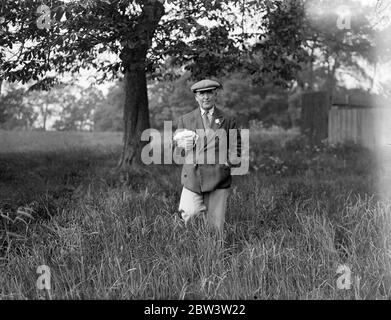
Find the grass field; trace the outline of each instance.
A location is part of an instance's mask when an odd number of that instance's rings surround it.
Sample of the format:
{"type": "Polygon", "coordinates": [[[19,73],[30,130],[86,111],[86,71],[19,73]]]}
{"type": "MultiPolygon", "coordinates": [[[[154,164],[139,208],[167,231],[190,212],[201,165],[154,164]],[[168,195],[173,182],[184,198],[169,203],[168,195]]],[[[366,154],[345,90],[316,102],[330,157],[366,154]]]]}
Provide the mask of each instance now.
{"type": "Polygon", "coordinates": [[[296,132],[260,130],[251,134],[250,155],[250,175],[234,176],[223,241],[196,219],[187,229],[174,217],[180,195],[180,167],[175,165],[149,166],[148,173],[133,174],[130,180],[121,180],[114,170],[120,154],[121,138],[120,134],[42,133],[0,133],[0,299],[252,299],[389,299],[391,286],[390,269],[390,206],[378,196],[375,157],[367,150],[352,146],[329,148],[310,148],[296,132]],[[37,269],[41,265],[49,265],[51,273],[51,290],[46,292],[36,289],[37,269]],[[337,289],[337,270],[340,265],[347,265],[351,271],[351,289],[337,289]]]}

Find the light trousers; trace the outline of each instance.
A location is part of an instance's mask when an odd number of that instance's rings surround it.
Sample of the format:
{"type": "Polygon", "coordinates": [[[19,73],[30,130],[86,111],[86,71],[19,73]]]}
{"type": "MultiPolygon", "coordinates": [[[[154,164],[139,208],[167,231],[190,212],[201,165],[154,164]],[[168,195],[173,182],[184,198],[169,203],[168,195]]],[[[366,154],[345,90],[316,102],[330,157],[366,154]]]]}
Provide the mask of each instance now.
{"type": "Polygon", "coordinates": [[[179,207],[179,211],[182,212],[182,217],[187,225],[189,220],[203,213],[205,221],[210,225],[216,227],[218,231],[223,231],[228,197],[230,190],[229,188],[223,189],[217,189],[211,192],[207,192],[200,194],[191,191],[183,187],[179,207]]]}

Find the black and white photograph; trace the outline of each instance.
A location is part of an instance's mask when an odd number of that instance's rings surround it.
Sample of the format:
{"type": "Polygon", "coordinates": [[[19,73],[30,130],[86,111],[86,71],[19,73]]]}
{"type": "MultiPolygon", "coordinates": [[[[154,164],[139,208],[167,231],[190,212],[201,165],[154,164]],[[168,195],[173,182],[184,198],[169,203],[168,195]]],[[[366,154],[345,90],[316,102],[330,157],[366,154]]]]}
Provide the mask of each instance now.
{"type": "Polygon", "coordinates": [[[144,301],[129,312],[149,318],[214,315],[248,316],[254,304],[274,300],[391,300],[391,1],[383,0],[0,0],[0,300],[106,300],[144,301]]]}

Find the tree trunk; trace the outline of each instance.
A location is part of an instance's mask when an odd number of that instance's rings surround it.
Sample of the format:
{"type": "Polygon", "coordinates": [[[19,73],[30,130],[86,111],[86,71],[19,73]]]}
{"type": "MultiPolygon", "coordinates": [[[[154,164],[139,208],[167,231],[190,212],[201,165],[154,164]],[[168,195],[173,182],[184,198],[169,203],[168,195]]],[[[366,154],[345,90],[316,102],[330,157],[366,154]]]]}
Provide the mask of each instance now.
{"type": "Polygon", "coordinates": [[[318,145],[322,143],[328,136],[328,115],[330,106],[328,98],[328,91],[319,91],[317,92],[312,92],[306,93],[302,95],[301,123],[301,132],[306,135],[309,139],[311,145],[318,145]]]}
{"type": "Polygon", "coordinates": [[[139,166],[142,162],[140,157],[141,151],[146,142],[142,143],[141,138],[142,132],[150,127],[147,91],[146,75],[144,70],[138,70],[137,72],[133,71],[134,72],[127,71],[125,75],[125,87],[126,93],[124,111],[124,145],[120,165],[121,169],[126,169],[130,166],[139,166]]]}
{"type": "Polygon", "coordinates": [[[43,120],[43,130],[46,131],[47,114],[48,110],[48,105],[46,102],[45,106],[43,120]]]}
{"type": "Polygon", "coordinates": [[[125,93],[124,116],[124,144],[121,158],[119,164],[119,168],[125,171],[139,167],[142,163],[141,158],[141,151],[147,142],[141,142],[141,136],[142,132],[150,127],[147,89],[146,70],[146,59],[148,50],[151,46],[153,37],[156,29],[161,18],[164,14],[164,6],[160,1],[150,0],[144,1],[143,11],[139,19],[134,31],[130,36],[123,44],[123,49],[121,53],[121,58],[125,76],[125,93]]]}
{"type": "Polygon", "coordinates": [[[314,87],[314,67],[313,63],[314,55],[315,46],[314,44],[312,48],[311,48],[310,65],[310,71],[308,91],[313,91],[314,87]]]}
{"type": "Polygon", "coordinates": [[[328,98],[331,103],[333,95],[337,82],[336,75],[336,72],[339,66],[338,57],[339,56],[335,57],[333,66],[331,68],[331,65],[329,57],[327,57],[328,66],[326,82],[325,89],[326,90],[328,94],[328,98]]]}
{"type": "Polygon", "coordinates": [[[377,66],[378,62],[376,61],[374,64],[373,75],[370,81],[370,86],[369,91],[372,92],[373,92],[375,81],[377,70],[377,66]]]}

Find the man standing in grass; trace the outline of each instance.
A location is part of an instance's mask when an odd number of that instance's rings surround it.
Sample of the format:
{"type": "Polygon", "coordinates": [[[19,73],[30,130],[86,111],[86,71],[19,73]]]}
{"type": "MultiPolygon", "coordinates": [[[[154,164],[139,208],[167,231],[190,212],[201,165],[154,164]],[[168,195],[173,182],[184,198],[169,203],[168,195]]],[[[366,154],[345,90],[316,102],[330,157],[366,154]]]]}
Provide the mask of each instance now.
{"type": "Polygon", "coordinates": [[[194,84],[191,89],[199,106],[195,110],[180,117],[178,123],[178,129],[180,133],[175,136],[176,146],[175,152],[185,154],[187,159],[191,156],[191,163],[186,160],[182,168],[181,181],[183,187],[179,205],[179,215],[186,223],[193,217],[203,214],[205,222],[222,232],[224,224],[228,198],[232,181],[231,168],[235,165],[230,162],[230,152],[236,153],[235,157],[240,157],[241,145],[240,136],[234,119],[227,116],[216,106],[217,91],[223,87],[216,81],[205,79],[194,84]],[[237,133],[237,140],[230,139],[230,131],[237,133]]]}

